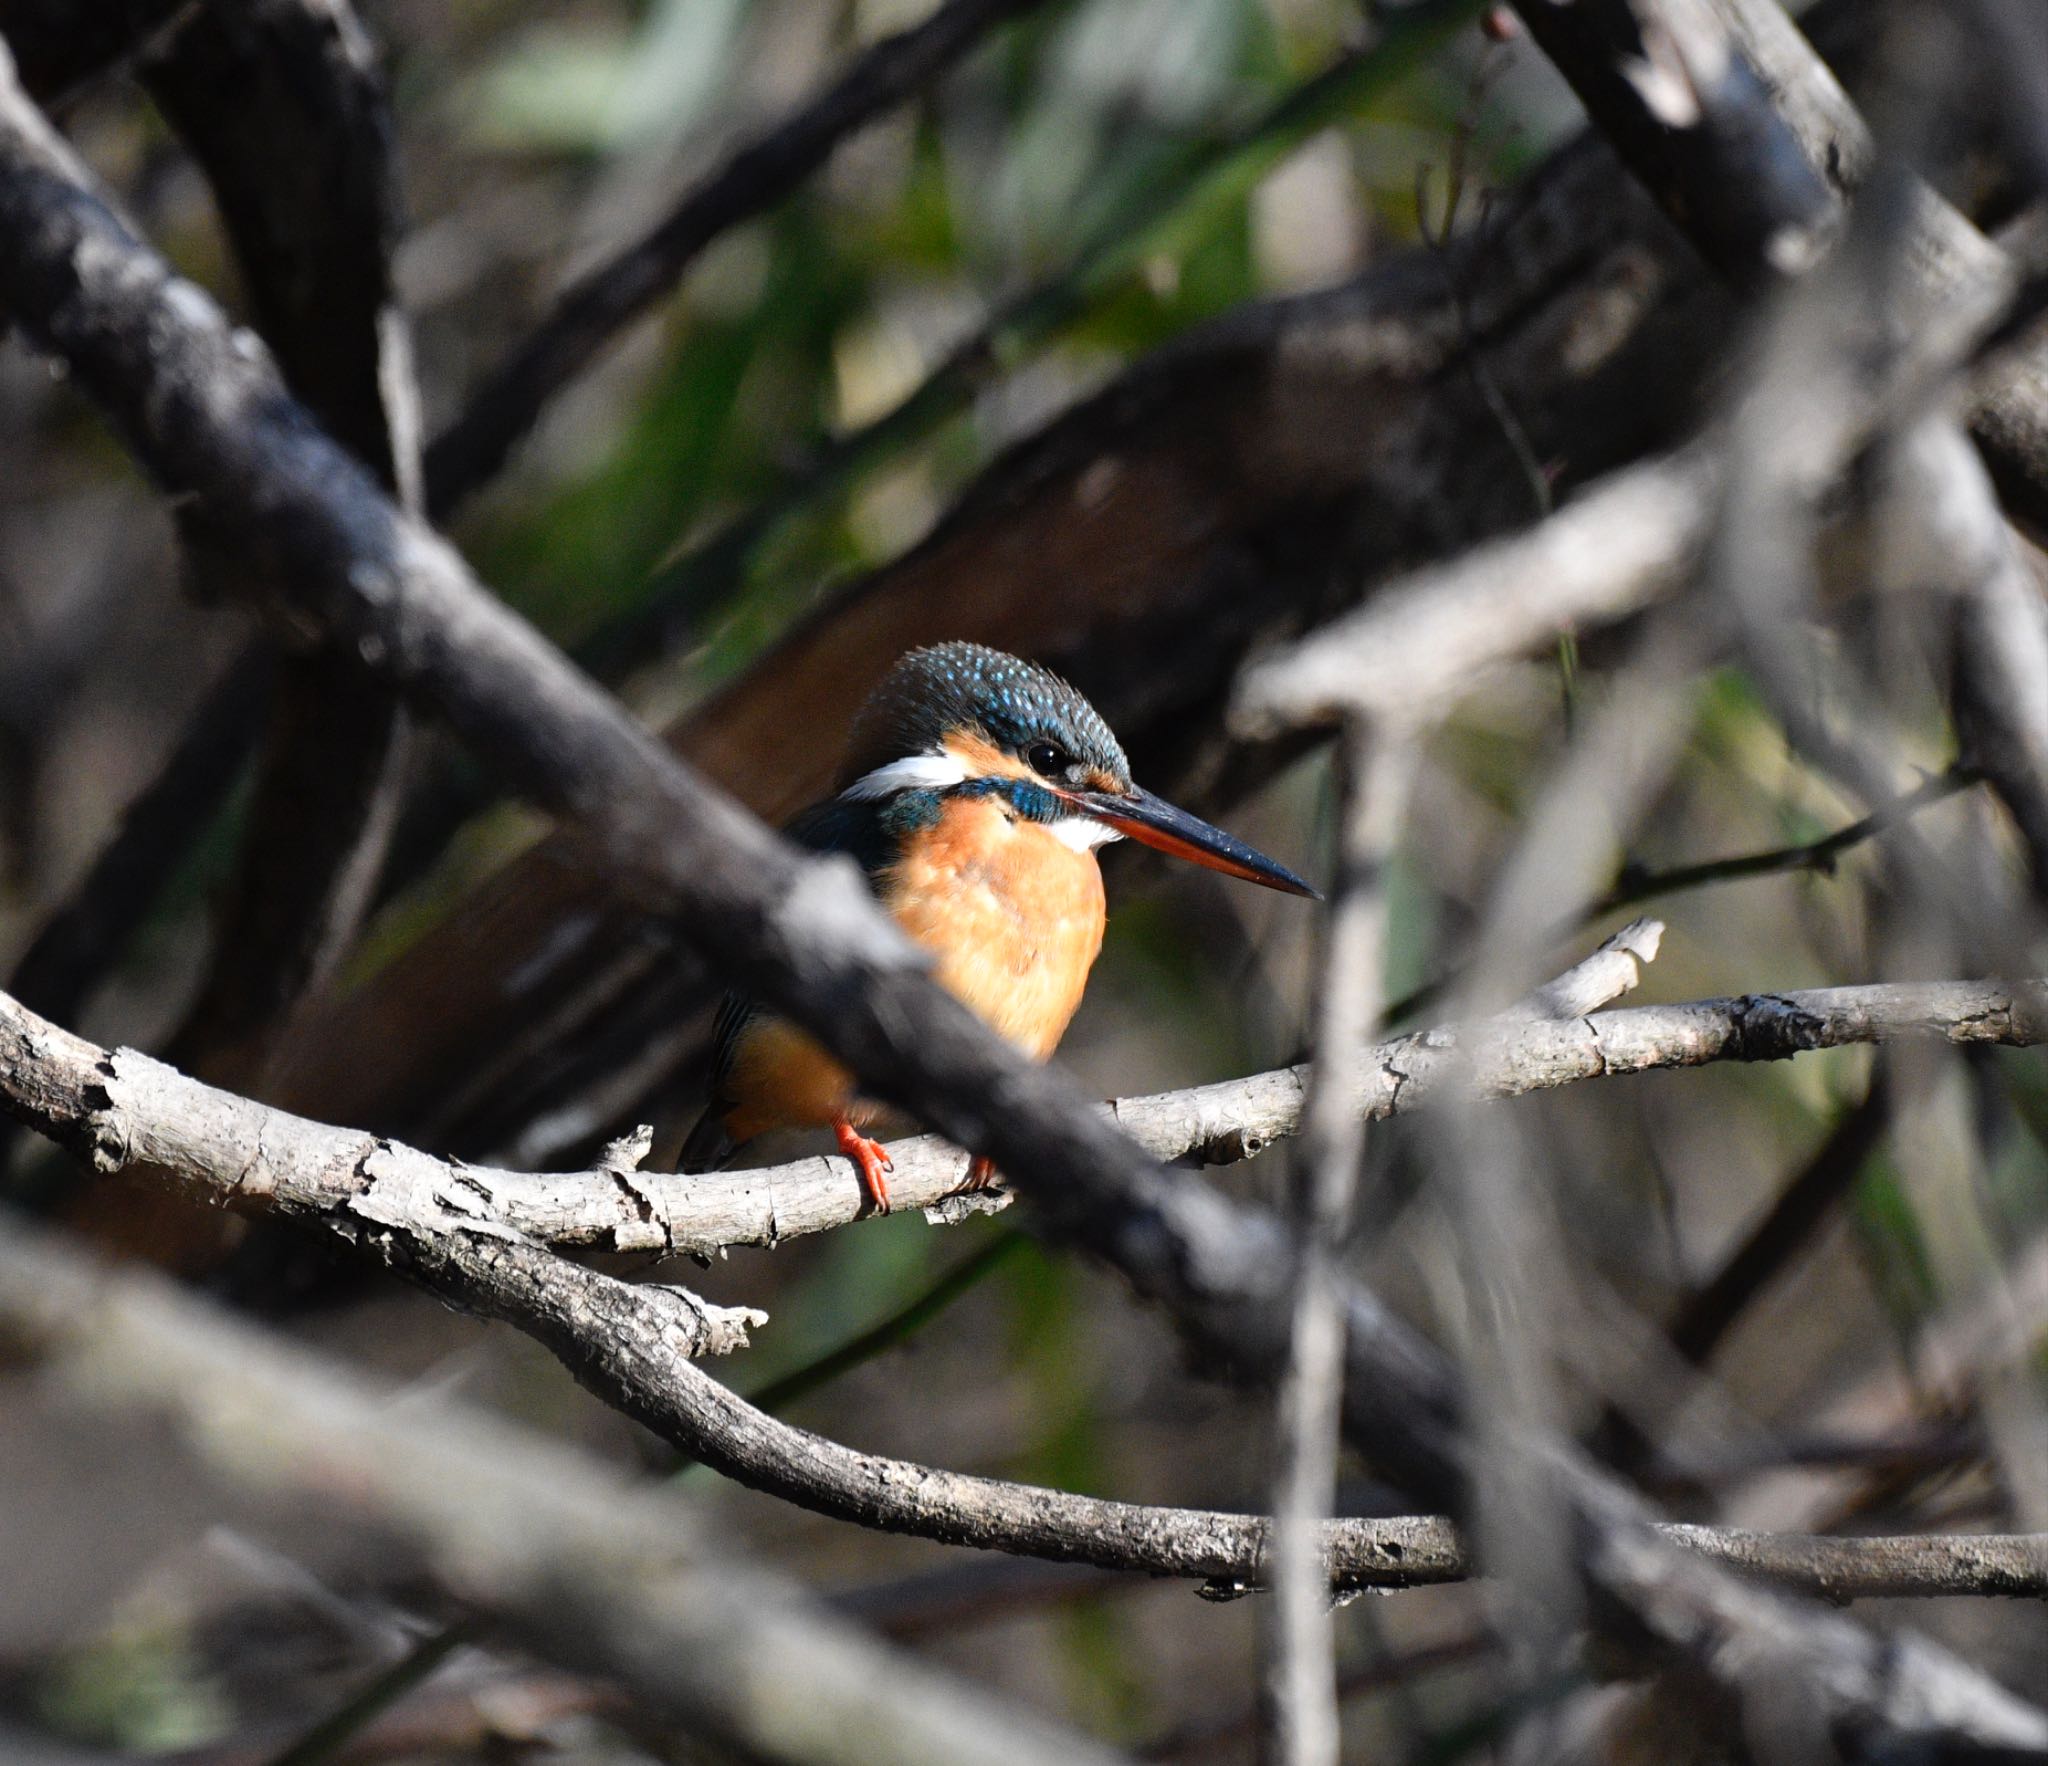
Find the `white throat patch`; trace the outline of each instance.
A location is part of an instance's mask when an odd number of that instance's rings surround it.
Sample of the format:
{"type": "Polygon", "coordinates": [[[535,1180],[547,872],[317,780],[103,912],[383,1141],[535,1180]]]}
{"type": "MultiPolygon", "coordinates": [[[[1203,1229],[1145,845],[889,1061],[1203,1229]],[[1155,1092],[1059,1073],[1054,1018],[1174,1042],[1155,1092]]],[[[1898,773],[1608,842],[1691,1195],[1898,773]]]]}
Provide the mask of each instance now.
{"type": "MultiPolygon", "coordinates": [[[[903,790],[942,790],[965,783],[970,778],[965,761],[947,750],[916,755],[893,761],[860,777],[840,793],[840,801],[870,801],[883,799],[903,790]]],[[[1090,816],[1066,816],[1043,826],[1050,835],[1074,851],[1087,852],[1123,837],[1118,830],[1090,816]]]]}
{"type": "Polygon", "coordinates": [[[965,763],[957,755],[942,751],[911,756],[889,763],[862,776],[840,793],[841,800],[861,801],[879,799],[907,789],[942,789],[964,783],[968,775],[965,763]]]}
{"type": "Polygon", "coordinates": [[[1119,831],[1105,823],[1091,817],[1069,816],[1049,824],[1048,829],[1052,836],[1077,852],[1087,852],[1103,844],[1123,838],[1119,831]]]}

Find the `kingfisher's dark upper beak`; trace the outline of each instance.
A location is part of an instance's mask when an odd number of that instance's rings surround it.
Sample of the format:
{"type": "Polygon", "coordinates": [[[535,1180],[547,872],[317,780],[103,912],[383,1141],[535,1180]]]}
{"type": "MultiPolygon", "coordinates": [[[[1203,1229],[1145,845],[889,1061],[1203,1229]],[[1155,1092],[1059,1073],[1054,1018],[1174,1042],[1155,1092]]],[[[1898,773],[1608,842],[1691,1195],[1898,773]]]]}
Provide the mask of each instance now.
{"type": "Polygon", "coordinates": [[[1129,793],[1081,792],[1061,793],[1085,813],[1135,839],[1163,851],[1225,873],[1289,893],[1321,900],[1319,892],[1291,871],[1222,830],[1174,806],[1150,792],[1134,787],[1129,793]]]}

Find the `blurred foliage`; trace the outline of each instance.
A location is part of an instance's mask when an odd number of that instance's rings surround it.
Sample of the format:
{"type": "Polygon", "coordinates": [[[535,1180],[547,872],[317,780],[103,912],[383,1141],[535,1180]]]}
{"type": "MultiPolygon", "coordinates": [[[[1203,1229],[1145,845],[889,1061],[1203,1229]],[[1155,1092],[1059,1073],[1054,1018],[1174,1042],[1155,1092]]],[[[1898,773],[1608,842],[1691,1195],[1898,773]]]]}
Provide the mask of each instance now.
{"type": "MultiPolygon", "coordinates": [[[[910,541],[1016,429],[1192,324],[1270,291],[1288,266],[1257,250],[1259,189],[1278,163],[1325,127],[1368,123],[1380,104],[1421,104],[1409,86],[1451,32],[1396,24],[1400,53],[1361,57],[1343,47],[1342,19],[1320,9],[1284,23],[1252,0],[1096,0],[1043,13],[999,37],[930,99],[853,144],[813,190],[719,245],[672,302],[629,401],[556,472],[549,442],[473,525],[468,544],[490,581],[558,636],[573,643],[630,603],[675,550],[776,491],[793,493],[787,516],[745,562],[739,584],[710,591],[734,611],[714,657],[717,674],[738,667],[827,581],[880,562],[910,541]],[[897,407],[991,311],[1001,317],[990,339],[1008,384],[926,400],[859,457],[855,486],[841,473],[804,492],[806,465],[831,441],[897,407]],[[1310,105],[1287,104],[1300,84],[1335,64],[1310,105]]],[[[1373,187],[1355,162],[1316,158],[1325,208],[1413,213],[1412,185],[1373,187]]],[[[1328,244],[1318,277],[1327,281],[1362,261],[1365,235],[1328,244]]],[[[490,110],[495,129],[516,133],[517,107],[490,110]]],[[[589,139],[587,151],[623,153],[620,142],[589,139]]]]}
{"type": "Polygon", "coordinates": [[[59,1660],[39,1692],[40,1715],[56,1732],[90,1742],[147,1753],[201,1745],[228,1733],[236,1716],[231,1702],[222,1695],[193,1643],[184,1614],[135,1615],[118,1622],[75,1654],[59,1660]]]}

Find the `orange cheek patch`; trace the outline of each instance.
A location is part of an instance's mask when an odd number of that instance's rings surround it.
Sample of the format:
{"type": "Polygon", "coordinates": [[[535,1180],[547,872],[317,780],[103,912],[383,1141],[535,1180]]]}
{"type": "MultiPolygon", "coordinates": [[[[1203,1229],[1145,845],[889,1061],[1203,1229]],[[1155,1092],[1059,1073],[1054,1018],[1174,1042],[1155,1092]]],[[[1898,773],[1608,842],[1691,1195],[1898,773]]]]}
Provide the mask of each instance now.
{"type": "Polygon", "coordinates": [[[946,750],[961,762],[966,778],[998,777],[1035,778],[1035,774],[1021,759],[1006,752],[977,731],[962,730],[949,733],[945,741],[946,750]]]}

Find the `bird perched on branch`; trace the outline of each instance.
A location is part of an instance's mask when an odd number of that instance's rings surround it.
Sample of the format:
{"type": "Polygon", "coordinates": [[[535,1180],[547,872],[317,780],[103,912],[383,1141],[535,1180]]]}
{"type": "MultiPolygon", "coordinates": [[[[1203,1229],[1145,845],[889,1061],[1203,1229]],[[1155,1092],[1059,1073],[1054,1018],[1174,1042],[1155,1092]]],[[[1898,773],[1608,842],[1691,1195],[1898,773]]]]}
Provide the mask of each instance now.
{"type": "MultiPolygon", "coordinates": [[[[798,816],[788,834],[814,850],[849,854],[862,866],[876,895],[909,936],[933,954],[935,980],[1034,1060],[1050,1056],[1078,1006],[1106,926],[1104,892],[1094,849],[1124,835],[1225,873],[1310,898],[1318,892],[1277,862],[1134,784],[1122,747],[1087,699],[1049,670],[983,646],[957,642],[909,652],[896,663],[858,714],[838,796],[798,816]]],[[[878,1212],[889,1208],[887,1149],[866,1134],[883,1107],[859,1095],[852,1075],[802,1030],[735,994],[725,1001],[714,1032],[713,1101],[682,1149],[681,1168],[700,1171],[725,1161],[740,1144],[774,1128],[830,1126],[878,1212]]],[[[966,1187],[982,1187],[994,1175],[986,1160],[976,1160],[966,1187]]]]}

